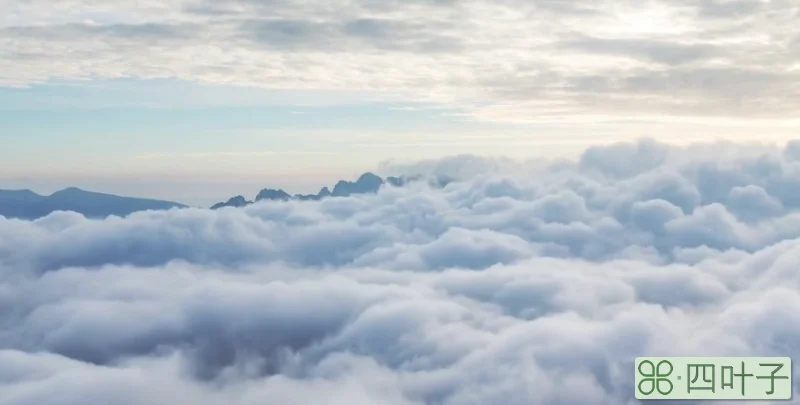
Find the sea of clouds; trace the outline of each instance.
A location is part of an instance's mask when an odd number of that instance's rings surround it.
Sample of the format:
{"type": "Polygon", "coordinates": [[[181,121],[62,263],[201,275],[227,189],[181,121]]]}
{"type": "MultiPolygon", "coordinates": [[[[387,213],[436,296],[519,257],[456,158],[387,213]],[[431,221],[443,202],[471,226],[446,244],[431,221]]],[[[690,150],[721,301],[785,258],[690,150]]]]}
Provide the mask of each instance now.
{"type": "Polygon", "coordinates": [[[436,190],[422,182],[401,188],[386,187],[377,194],[314,201],[264,202],[240,209],[184,209],[91,220],[70,212],[58,212],[33,222],[0,218],[0,404],[148,405],[152,404],[357,405],[634,404],[633,359],[638,356],[800,356],[800,141],[781,148],[717,143],[680,148],[644,140],[587,149],[578,160],[538,163],[459,157],[392,169],[452,175],[460,180],[436,190]]]}

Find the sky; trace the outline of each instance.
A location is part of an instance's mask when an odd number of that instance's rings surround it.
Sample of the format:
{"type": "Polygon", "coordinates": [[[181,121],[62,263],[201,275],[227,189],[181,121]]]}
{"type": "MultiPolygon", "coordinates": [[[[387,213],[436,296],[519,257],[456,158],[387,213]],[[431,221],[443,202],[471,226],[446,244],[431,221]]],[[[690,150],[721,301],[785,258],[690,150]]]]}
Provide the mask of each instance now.
{"type": "Polygon", "coordinates": [[[525,158],[576,157],[586,146],[649,137],[672,143],[734,139],[781,143],[796,136],[800,127],[800,36],[796,29],[800,6],[795,0],[653,0],[637,2],[606,0],[583,2],[548,0],[331,0],[190,0],[184,1],[0,0],[0,188],[28,188],[47,193],[68,185],[203,205],[237,194],[253,195],[262,187],[282,187],[294,192],[310,192],[343,178],[352,178],[387,161],[410,161],[465,154],[525,158]]]}

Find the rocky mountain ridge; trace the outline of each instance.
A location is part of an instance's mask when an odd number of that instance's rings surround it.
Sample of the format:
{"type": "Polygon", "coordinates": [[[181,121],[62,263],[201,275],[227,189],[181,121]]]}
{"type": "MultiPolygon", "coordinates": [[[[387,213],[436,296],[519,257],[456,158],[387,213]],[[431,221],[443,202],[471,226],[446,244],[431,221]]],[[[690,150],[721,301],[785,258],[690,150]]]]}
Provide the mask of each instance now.
{"type": "MultiPolygon", "coordinates": [[[[422,180],[422,176],[385,177],[385,179],[371,172],[363,173],[356,181],[339,180],[334,186],[332,192],[328,187],[324,187],[316,194],[296,194],[292,195],[281,189],[274,189],[268,188],[261,190],[253,202],[240,195],[235,196],[227,201],[218,203],[212,206],[211,209],[218,209],[228,207],[241,207],[265,200],[281,201],[298,200],[319,200],[330,197],[346,197],[352,195],[374,193],[387,184],[394,187],[402,187],[410,182],[422,180]]],[[[436,178],[431,182],[431,186],[443,187],[453,179],[442,176],[436,178]]]]}

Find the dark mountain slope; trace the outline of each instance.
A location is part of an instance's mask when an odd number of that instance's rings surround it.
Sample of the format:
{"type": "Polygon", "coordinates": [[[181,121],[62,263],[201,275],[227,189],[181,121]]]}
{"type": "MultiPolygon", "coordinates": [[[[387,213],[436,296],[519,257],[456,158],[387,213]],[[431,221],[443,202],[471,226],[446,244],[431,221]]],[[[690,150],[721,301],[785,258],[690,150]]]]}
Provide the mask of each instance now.
{"type": "Polygon", "coordinates": [[[43,196],[28,190],[0,190],[0,215],[8,218],[33,219],[43,217],[55,211],[73,211],[90,218],[104,218],[111,215],[125,216],[137,211],[154,210],[161,210],[186,207],[184,205],[173,202],[139,198],[125,197],[108,194],[87,191],[72,187],[56,192],[48,196],[43,196]]]}

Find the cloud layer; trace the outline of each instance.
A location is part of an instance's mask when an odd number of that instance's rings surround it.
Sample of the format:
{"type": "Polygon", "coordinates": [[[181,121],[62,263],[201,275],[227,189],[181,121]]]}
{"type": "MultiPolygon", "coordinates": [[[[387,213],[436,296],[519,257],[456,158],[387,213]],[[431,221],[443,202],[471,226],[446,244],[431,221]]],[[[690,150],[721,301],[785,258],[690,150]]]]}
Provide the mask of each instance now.
{"type": "Polygon", "coordinates": [[[800,8],[795,0],[653,0],[634,4],[618,0],[576,2],[553,0],[426,0],[400,1],[350,0],[324,1],[181,0],[152,2],[68,0],[32,1],[4,0],[0,15],[0,85],[23,85],[58,78],[174,77],[196,81],[286,89],[375,91],[382,97],[453,103],[466,107],[477,118],[508,121],[599,120],[613,116],[663,116],[789,119],[800,106],[798,96],[800,49],[795,27],[800,8]]]}
{"type": "Polygon", "coordinates": [[[64,211],[33,222],[0,219],[0,404],[318,404],[322,398],[326,404],[633,404],[633,358],[642,355],[723,355],[800,356],[800,277],[797,269],[800,246],[799,142],[778,150],[719,144],[679,149],[646,141],[588,149],[578,161],[540,164],[482,161],[490,169],[480,175],[466,174],[459,165],[474,167],[482,162],[464,157],[393,169],[448,174],[461,179],[441,190],[427,189],[423,183],[370,195],[303,202],[264,202],[240,209],[185,209],[92,220],[64,211]]]}

